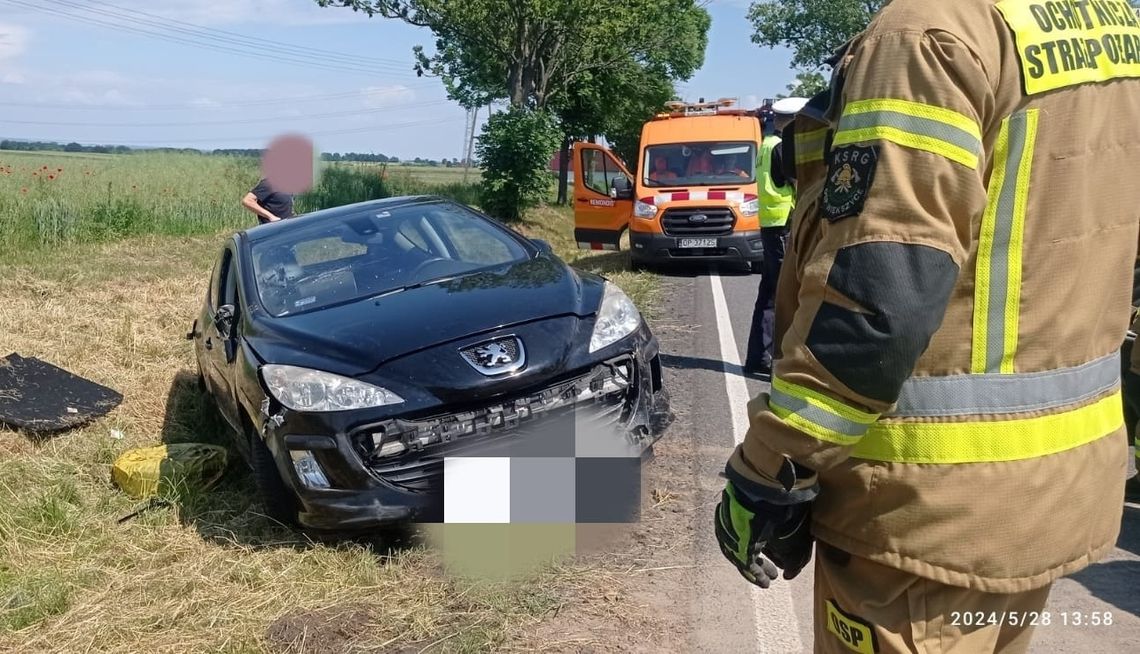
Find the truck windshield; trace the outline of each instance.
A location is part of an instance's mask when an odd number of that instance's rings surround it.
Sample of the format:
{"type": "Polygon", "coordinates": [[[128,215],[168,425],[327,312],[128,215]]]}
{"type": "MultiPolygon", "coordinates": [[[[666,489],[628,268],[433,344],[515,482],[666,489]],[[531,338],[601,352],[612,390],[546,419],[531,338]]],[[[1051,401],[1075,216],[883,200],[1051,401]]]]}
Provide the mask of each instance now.
{"type": "Polygon", "coordinates": [[[678,186],[707,186],[751,183],[755,181],[756,143],[746,142],[698,142],[655,145],[646,148],[643,184],[649,187],[678,186]]]}

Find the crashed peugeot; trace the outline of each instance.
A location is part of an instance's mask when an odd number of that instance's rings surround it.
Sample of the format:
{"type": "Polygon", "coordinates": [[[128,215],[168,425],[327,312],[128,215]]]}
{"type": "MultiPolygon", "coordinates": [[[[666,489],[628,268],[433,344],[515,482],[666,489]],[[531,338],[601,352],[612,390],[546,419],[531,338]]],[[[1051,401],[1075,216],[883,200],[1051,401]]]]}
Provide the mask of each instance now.
{"type": "Polygon", "coordinates": [[[500,444],[522,445],[553,433],[563,442],[574,433],[543,428],[571,415],[576,425],[600,426],[638,456],[646,456],[673,418],[662,381],[658,342],[632,302],[615,284],[561,262],[544,241],[530,240],[469,207],[441,198],[416,196],[353,204],[247,229],[232,236],[220,251],[199,316],[187,338],[193,341],[201,385],[236,432],[236,445],[250,464],[268,514],[277,520],[313,530],[344,530],[440,519],[443,458],[500,444]]]}

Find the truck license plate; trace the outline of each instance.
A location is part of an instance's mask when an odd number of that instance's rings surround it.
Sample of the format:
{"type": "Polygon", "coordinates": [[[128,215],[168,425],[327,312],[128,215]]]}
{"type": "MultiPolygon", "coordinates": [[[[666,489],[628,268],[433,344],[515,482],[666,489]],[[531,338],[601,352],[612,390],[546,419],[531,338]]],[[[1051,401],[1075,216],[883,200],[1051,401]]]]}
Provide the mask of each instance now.
{"type": "Polygon", "coordinates": [[[683,238],[679,240],[679,248],[717,248],[717,239],[713,238],[683,238]]]}

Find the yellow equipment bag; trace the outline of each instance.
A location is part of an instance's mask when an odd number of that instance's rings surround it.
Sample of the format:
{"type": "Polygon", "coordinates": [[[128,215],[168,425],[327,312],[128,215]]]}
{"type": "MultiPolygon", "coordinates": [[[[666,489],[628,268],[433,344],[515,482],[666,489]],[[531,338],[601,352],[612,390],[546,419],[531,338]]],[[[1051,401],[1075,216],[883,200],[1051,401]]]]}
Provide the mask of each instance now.
{"type": "Polygon", "coordinates": [[[130,496],[139,499],[168,493],[183,483],[208,488],[218,481],[224,473],[228,462],[227,450],[221,446],[198,443],[176,443],[146,448],[129,450],[120,455],[113,465],[112,476],[114,483],[130,496]]]}

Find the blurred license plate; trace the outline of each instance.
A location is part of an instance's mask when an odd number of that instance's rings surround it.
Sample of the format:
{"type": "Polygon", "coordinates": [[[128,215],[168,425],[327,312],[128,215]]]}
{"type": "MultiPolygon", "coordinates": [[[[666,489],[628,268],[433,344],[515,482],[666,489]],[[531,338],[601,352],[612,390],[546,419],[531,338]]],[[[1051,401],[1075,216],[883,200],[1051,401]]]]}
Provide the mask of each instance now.
{"type": "Polygon", "coordinates": [[[717,239],[713,238],[681,238],[679,241],[679,248],[717,248],[717,239]]]}

